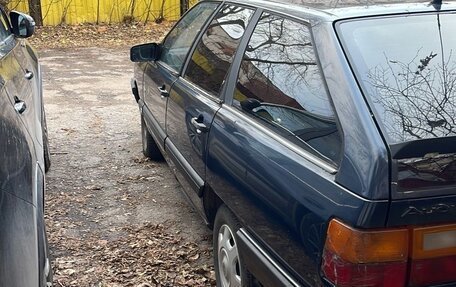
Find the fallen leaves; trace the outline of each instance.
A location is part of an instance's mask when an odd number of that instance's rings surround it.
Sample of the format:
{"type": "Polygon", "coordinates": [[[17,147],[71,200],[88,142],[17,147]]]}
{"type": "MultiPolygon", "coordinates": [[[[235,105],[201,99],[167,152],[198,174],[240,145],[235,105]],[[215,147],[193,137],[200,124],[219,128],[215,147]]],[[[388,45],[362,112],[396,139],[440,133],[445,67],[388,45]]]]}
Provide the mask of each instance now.
{"type": "Polygon", "coordinates": [[[86,253],[87,257],[81,256],[77,259],[70,259],[75,256],[56,258],[54,269],[54,279],[62,286],[155,286],[215,286],[215,275],[212,267],[204,264],[200,266],[199,261],[201,254],[207,254],[210,250],[201,250],[197,243],[185,240],[177,234],[170,233],[164,224],[145,224],[141,226],[121,228],[125,235],[113,240],[109,240],[90,237],[80,241],[72,240],[73,250],[77,250],[75,255],[81,255],[86,253]]]}
{"type": "MultiPolygon", "coordinates": [[[[205,244],[201,245],[185,237],[186,233],[172,228],[173,222],[166,221],[159,224],[146,223],[122,225],[118,224],[108,229],[99,224],[98,210],[105,208],[98,200],[97,192],[101,192],[105,189],[100,185],[85,185],[77,192],[60,192],[48,194],[46,220],[48,227],[49,240],[53,256],[55,260],[53,265],[55,286],[75,287],[84,286],[108,286],[112,287],[121,286],[141,287],[211,286],[215,286],[215,277],[212,265],[207,264],[211,255],[211,249],[205,244]],[[98,205],[92,204],[98,201],[98,205]]],[[[137,182],[149,181],[144,175],[124,176],[125,184],[133,185],[137,182]]],[[[116,198],[117,202],[126,202],[134,208],[133,197],[124,195],[116,198]]],[[[124,212],[122,216],[132,216],[130,212],[124,212]]]]}
{"type": "Polygon", "coordinates": [[[93,24],[65,25],[37,27],[35,35],[29,40],[34,47],[38,49],[68,48],[91,47],[104,47],[108,48],[121,47],[129,47],[137,44],[153,42],[157,42],[164,36],[175,22],[164,22],[157,24],[153,22],[149,23],[115,24],[103,24],[97,25],[93,24]]]}
{"type": "MultiPolygon", "coordinates": [[[[54,274],[54,287],[118,287],[215,286],[212,260],[211,235],[198,216],[188,205],[172,172],[166,164],[149,161],[142,156],[139,124],[137,107],[129,94],[128,85],[131,74],[130,65],[125,48],[105,49],[90,48],[43,51],[42,63],[44,74],[44,83],[52,157],[52,169],[46,176],[45,217],[54,274]],[[101,82],[82,85],[97,75],[109,75],[108,87],[120,81],[119,95],[99,98],[101,82]],[[66,94],[65,83],[74,81],[74,86],[84,86],[84,100],[66,94]],[[54,90],[64,91],[61,95],[54,90]]],[[[48,39],[54,39],[52,33],[59,33],[78,45],[88,37],[102,41],[97,35],[106,34],[114,26],[106,26],[106,30],[88,25],[68,27],[45,28],[48,39]],[[96,30],[94,34],[82,35],[88,30],[96,30]],[[69,39],[73,32],[76,38],[69,39]]],[[[120,29],[131,29],[126,26],[120,29]]]]}

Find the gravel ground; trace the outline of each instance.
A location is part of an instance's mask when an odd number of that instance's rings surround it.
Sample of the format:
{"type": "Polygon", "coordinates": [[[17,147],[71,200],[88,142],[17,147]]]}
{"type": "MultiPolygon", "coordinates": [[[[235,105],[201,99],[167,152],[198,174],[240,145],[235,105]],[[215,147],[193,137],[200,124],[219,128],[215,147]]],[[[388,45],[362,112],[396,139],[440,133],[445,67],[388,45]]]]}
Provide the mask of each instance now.
{"type": "Polygon", "coordinates": [[[211,233],[181,193],[181,188],[167,164],[151,162],[144,158],[141,148],[139,111],[129,89],[129,81],[132,74],[132,65],[129,61],[127,48],[78,48],[59,50],[41,50],[40,55],[43,70],[45,103],[51,149],[52,163],[51,171],[47,175],[46,221],[54,272],[54,286],[211,286],[215,284],[212,260],[211,233]]]}

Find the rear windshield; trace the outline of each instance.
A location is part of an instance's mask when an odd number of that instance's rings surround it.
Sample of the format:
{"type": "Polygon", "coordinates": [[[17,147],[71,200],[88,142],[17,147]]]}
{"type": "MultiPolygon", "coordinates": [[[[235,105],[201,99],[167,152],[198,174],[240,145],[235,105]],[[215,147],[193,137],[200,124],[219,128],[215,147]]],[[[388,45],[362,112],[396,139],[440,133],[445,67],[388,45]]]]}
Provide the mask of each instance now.
{"type": "Polygon", "coordinates": [[[456,136],[456,35],[455,31],[456,23],[456,15],[452,13],[435,13],[437,14],[406,15],[352,20],[341,22],[337,29],[343,45],[363,91],[367,98],[385,136],[390,144],[401,143],[414,140],[456,136]]]}

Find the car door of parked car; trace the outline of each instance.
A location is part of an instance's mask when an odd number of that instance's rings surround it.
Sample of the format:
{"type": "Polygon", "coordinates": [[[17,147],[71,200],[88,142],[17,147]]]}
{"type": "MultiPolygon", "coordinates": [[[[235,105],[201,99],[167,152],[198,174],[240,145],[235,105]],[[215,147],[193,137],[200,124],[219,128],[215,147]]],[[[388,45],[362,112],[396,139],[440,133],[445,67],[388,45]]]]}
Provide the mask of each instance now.
{"type": "Polygon", "coordinates": [[[154,135],[158,136],[157,143],[163,147],[166,135],[165,126],[165,120],[166,106],[171,87],[176,80],[181,70],[185,60],[195,38],[200,31],[202,27],[217,7],[218,3],[201,3],[188,12],[173,28],[166,37],[161,45],[160,57],[158,61],[148,62],[145,68],[144,77],[144,85],[143,89],[145,103],[142,113],[146,122],[149,127],[154,130],[154,135]]]}
{"type": "Polygon", "coordinates": [[[41,83],[39,67],[35,52],[25,39],[16,39],[17,43],[13,51],[13,52],[21,67],[23,76],[20,82],[15,86],[19,85],[22,87],[18,89],[18,93],[22,96],[18,97],[18,98],[26,103],[27,109],[26,113],[24,113],[24,118],[26,121],[32,135],[38,143],[42,143],[41,112],[41,83]]]}
{"type": "Polygon", "coordinates": [[[168,138],[166,142],[166,148],[172,154],[177,166],[183,173],[195,192],[188,194],[196,206],[201,202],[196,195],[201,195],[205,177],[206,151],[207,138],[214,115],[220,107],[222,101],[221,97],[225,79],[229,70],[238,46],[255,11],[249,8],[227,4],[223,6],[206,28],[199,40],[187,64],[184,76],[179,78],[172,87],[167,108],[167,130],[168,138]]]}
{"type": "Polygon", "coordinates": [[[33,141],[24,123],[23,116],[23,102],[13,100],[18,91],[17,84],[22,83],[23,72],[21,67],[12,51],[16,43],[14,37],[9,30],[6,16],[1,12],[0,17],[0,229],[0,261],[2,265],[0,269],[1,286],[36,286],[38,279],[38,253],[36,221],[34,190],[34,172],[36,165],[33,141]]]}
{"type": "MultiPolygon", "coordinates": [[[[326,91],[312,42],[312,37],[309,26],[304,23],[265,12],[261,16],[248,42],[241,47],[246,51],[236,56],[235,62],[239,65],[230,77],[226,101],[218,112],[212,124],[207,159],[207,183],[239,220],[247,233],[238,234],[239,238],[255,238],[247,244],[254,244],[272,260],[266,264],[284,264],[278,270],[294,270],[302,280],[293,286],[320,286],[318,251],[323,242],[320,231],[325,230],[326,217],[340,207],[357,209],[355,203],[346,202],[339,197],[343,195],[333,183],[341,152],[342,143],[338,125],[329,96],[326,91]]],[[[263,263],[237,241],[243,262],[252,273],[260,278],[273,278],[260,269],[263,263]]],[[[263,281],[264,286],[282,286],[283,283],[263,281]]]]}
{"type": "MultiPolygon", "coordinates": [[[[8,50],[4,60],[6,65],[9,65],[11,69],[9,73],[10,76],[9,83],[5,88],[12,102],[13,101],[18,113],[21,115],[20,118],[24,123],[32,137],[34,137],[37,142],[41,142],[41,127],[36,125],[41,122],[36,120],[36,118],[40,113],[37,114],[36,109],[36,100],[34,97],[34,88],[31,81],[35,80],[33,70],[24,51],[25,40],[17,39],[9,30],[7,44],[9,46],[4,48],[8,50]]],[[[0,10],[1,14],[2,24],[6,26],[8,30],[10,29],[8,19],[4,12],[0,10]]]]}

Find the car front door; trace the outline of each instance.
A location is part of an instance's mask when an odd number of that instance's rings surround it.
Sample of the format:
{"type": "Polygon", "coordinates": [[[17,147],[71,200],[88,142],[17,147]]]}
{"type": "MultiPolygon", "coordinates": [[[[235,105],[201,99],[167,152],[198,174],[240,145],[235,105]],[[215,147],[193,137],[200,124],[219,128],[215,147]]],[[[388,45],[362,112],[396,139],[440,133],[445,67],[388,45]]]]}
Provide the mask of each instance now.
{"type": "Polygon", "coordinates": [[[40,77],[41,77],[38,65],[38,60],[34,51],[25,39],[16,39],[16,45],[12,52],[17,60],[22,69],[21,76],[16,84],[19,99],[23,101],[26,105],[26,111],[24,114],[24,119],[31,134],[36,142],[41,143],[42,141],[41,114],[42,99],[38,97],[41,95],[40,77]]]}
{"type": "Polygon", "coordinates": [[[145,104],[142,110],[143,115],[147,125],[154,130],[154,134],[160,137],[157,141],[162,147],[166,136],[165,125],[165,116],[166,106],[170,88],[177,78],[195,38],[205,23],[219,4],[212,2],[198,4],[193,8],[177,23],[164,40],[161,46],[160,60],[147,63],[144,75],[144,100],[145,104]]]}
{"type": "Polygon", "coordinates": [[[3,11],[0,11],[1,25],[6,27],[8,36],[5,40],[3,49],[5,54],[3,61],[4,62],[4,66],[11,70],[6,74],[8,78],[8,83],[5,87],[6,91],[14,105],[21,119],[36,142],[41,142],[41,136],[42,138],[40,122],[37,118],[36,106],[35,105],[36,100],[34,97],[35,88],[32,84],[36,73],[24,52],[26,45],[25,40],[21,39],[18,39],[11,33],[8,19],[3,11]]]}
{"type": "Polygon", "coordinates": [[[193,203],[199,207],[200,201],[197,195],[201,196],[205,178],[206,144],[212,121],[222,102],[222,97],[225,79],[243,35],[255,11],[249,8],[227,4],[223,6],[206,28],[195,47],[191,57],[188,61],[184,76],[178,78],[172,88],[168,102],[166,129],[168,136],[166,143],[166,148],[172,156],[176,165],[183,173],[192,188],[186,190],[193,203]]]}

